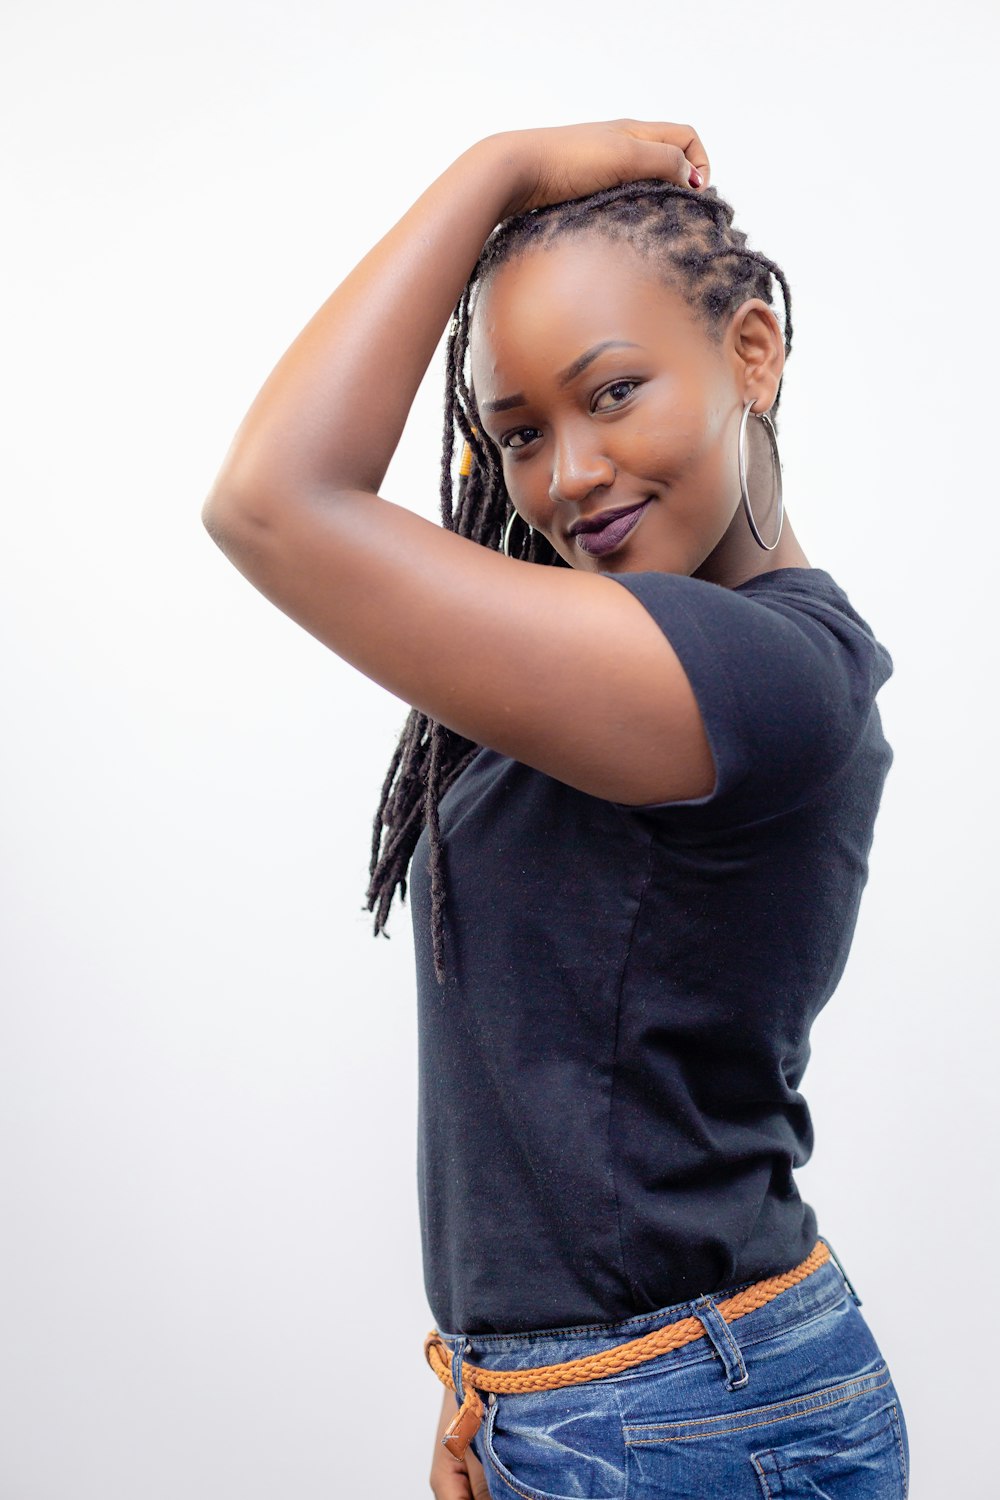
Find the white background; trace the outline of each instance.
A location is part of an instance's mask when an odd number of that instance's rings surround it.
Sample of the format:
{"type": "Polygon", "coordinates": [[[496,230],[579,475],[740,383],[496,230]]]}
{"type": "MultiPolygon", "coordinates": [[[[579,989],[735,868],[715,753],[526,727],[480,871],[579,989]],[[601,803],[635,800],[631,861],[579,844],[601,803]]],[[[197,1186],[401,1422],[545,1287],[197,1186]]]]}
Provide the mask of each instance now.
{"type": "MultiPolygon", "coordinates": [[[[694,123],[738,223],[790,278],[795,335],[780,408],[786,508],[811,562],[832,572],[893,654],[896,672],[878,700],[896,757],[884,797],[854,949],[838,992],[816,1024],[804,1091],[813,1111],[817,1149],[798,1181],[855,1283],[896,1381],[910,1430],[915,1500],[984,1493],[993,1376],[995,939],[996,147],[987,6],[654,4],[324,5],[293,0],[172,0],[140,5],[7,0],[0,34],[3,588],[3,1005],[0,1032],[0,1500],[206,1500],[425,1495],[441,1390],[420,1353],[427,1328],[416,1206],[414,985],[409,909],[395,905],[385,942],[363,909],[372,820],[406,706],[338,659],[255,592],[203,531],[199,509],[243,413],[279,356],[335,285],[461,150],[492,131],[625,115],[694,123]]],[[[444,365],[438,352],[381,492],[436,518],[444,365]]]]}

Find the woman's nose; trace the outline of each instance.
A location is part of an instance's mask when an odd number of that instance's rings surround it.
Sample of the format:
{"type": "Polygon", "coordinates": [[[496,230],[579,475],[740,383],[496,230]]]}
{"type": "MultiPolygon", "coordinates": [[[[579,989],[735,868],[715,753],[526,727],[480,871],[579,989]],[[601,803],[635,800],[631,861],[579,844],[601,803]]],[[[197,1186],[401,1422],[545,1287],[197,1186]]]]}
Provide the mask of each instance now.
{"type": "Polygon", "coordinates": [[[569,501],[579,503],[596,488],[610,486],[615,480],[615,469],[610,459],[597,444],[579,438],[572,441],[564,440],[557,446],[549,489],[550,501],[569,501]]]}

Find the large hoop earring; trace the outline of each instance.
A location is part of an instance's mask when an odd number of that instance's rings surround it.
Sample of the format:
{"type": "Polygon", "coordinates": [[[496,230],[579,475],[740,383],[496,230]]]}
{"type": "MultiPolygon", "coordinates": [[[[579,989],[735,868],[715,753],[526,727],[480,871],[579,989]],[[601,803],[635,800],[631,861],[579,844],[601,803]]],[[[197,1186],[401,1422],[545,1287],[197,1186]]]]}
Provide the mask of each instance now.
{"type": "Polygon", "coordinates": [[[756,414],[765,426],[770,441],[776,478],[779,511],[778,528],[774,542],[767,544],[761,535],[752,511],[747,485],[746,448],[746,432],[749,415],[755,401],[751,400],[744,408],[739,435],[739,468],[742,502],[754,539],[762,549],[770,551],[778,546],[783,525],[783,500],[781,467],[774,427],[766,413],[756,414]]]}
{"type": "MultiPolygon", "coordinates": [[[[502,551],[504,555],[510,557],[509,546],[510,534],[514,521],[519,514],[512,508],[510,516],[506,525],[502,543],[502,551]]],[[[533,535],[533,528],[529,525],[528,527],[529,535],[533,535]]]]}

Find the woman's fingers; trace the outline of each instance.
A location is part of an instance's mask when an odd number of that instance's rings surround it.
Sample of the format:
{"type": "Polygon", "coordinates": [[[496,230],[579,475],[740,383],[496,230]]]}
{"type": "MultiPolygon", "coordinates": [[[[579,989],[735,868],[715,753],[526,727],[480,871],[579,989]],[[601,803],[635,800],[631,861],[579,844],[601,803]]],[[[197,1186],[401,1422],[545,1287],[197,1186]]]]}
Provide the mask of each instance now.
{"type": "Polygon", "coordinates": [[[471,1487],[473,1500],[490,1500],[489,1491],[483,1467],[470,1446],[466,1451],[465,1460],[467,1466],[471,1487]]]}
{"type": "Polygon", "coordinates": [[[457,1409],[457,1399],[449,1388],[444,1394],[435,1437],[435,1446],[430,1475],[430,1486],[435,1500],[491,1500],[483,1469],[470,1446],[462,1459],[458,1459],[442,1446],[441,1440],[457,1409]]]}
{"type": "Polygon", "coordinates": [[[707,185],[710,174],[710,164],[703,144],[691,125],[663,122],[647,122],[624,119],[611,124],[625,138],[634,141],[636,168],[634,176],[659,177],[686,185],[702,187],[707,185]],[[691,182],[691,173],[698,173],[700,182],[691,182]]]}
{"type": "Polygon", "coordinates": [[[435,1454],[430,1476],[430,1486],[435,1500],[490,1500],[489,1490],[482,1466],[470,1448],[466,1452],[464,1460],[456,1459],[445,1450],[440,1450],[444,1457],[435,1454]]]}
{"type": "Polygon", "coordinates": [[[696,188],[703,186],[703,180],[694,162],[680,146],[643,140],[635,142],[629,161],[619,174],[622,180],[641,178],[657,178],[696,188]]]}
{"type": "Polygon", "coordinates": [[[475,1492],[467,1469],[463,1463],[456,1459],[442,1448],[439,1453],[435,1452],[429,1478],[430,1487],[435,1500],[476,1500],[475,1492]]]}
{"type": "Polygon", "coordinates": [[[512,132],[505,138],[514,159],[521,164],[524,187],[509,212],[521,212],[593,193],[639,178],[656,178],[696,190],[707,186],[711,167],[703,143],[691,125],[622,119],[613,121],[512,132]]]}

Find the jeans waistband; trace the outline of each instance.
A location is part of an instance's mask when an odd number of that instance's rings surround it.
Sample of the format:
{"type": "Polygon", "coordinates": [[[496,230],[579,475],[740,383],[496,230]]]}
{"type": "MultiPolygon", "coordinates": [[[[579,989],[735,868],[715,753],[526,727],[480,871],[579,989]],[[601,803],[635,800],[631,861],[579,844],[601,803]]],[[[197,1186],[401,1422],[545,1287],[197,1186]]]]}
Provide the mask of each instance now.
{"type": "MultiPolygon", "coordinates": [[[[618,1321],[530,1331],[516,1334],[436,1331],[455,1355],[473,1364],[496,1369],[526,1369],[593,1354],[644,1335],[660,1327],[696,1314],[704,1304],[705,1295],[618,1321]]],[[[742,1342],[769,1336],[822,1312],[849,1294],[860,1307],[861,1301],[826,1236],[818,1237],[830,1252],[830,1258],[811,1274],[763,1306],[741,1317],[738,1325],[742,1342]]],[[[754,1279],[711,1292],[711,1300],[717,1303],[756,1283],[754,1279]]]]}

